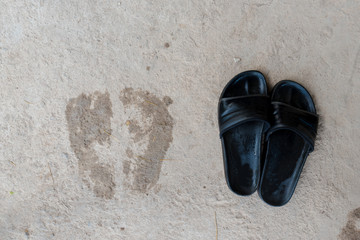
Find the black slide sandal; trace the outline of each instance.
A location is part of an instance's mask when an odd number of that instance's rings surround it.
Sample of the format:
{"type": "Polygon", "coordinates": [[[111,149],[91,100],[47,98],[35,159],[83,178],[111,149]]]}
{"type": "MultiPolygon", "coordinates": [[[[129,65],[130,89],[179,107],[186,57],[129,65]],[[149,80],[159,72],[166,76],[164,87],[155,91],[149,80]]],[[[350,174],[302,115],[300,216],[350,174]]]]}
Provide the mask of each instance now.
{"type": "Polygon", "coordinates": [[[220,96],[218,110],[218,116],[220,132],[220,136],[222,144],[225,174],[227,183],[230,189],[237,194],[242,195],[249,195],[253,193],[257,190],[260,180],[260,162],[262,143],[262,139],[266,130],[270,127],[268,114],[270,113],[270,99],[267,95],[267,86],[264,75],[257,71],[248,71],[239,74],[232,79],[226,86],[220,96]]]}
{"type": "Polygon", "coordinates": [[[271,98],[271,102],[273,113],[273,120],[272,125],[267,134],[267,149],[262,176],[259,189],[259,195],[265,202],[273,206],[280,206],[284,205],[291,199],[307,157],[309,153],[313,151],[315,138],[317,133],[318,117],[312,98],[306,89],[298,83],[289,80],[285,80],[276,84],[272,91],[271,98]]]}

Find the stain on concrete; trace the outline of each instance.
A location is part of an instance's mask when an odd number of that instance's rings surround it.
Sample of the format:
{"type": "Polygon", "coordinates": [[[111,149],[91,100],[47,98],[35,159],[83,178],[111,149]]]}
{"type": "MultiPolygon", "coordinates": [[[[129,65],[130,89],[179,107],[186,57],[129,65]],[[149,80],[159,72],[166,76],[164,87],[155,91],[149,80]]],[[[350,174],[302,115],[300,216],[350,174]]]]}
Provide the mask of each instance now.
{"type": "Polygon", "coordinates": [[[28,229],[25,229],[25,234],[27,237],[28,239],[30,237],[30,233],[28,229]]]}
{"type": "MultiPolygon", "coordinates": [[[[358,228],[357,227],[357,223],[359,223],[360,221],[360,208],[357,208],[349,213],[348,216],[348,220],[346,225],[342,230],[341,234],[339,236],[340,239],[343,240],[356,240],[360,239],[360,229],[358,228]]],[[[359,227],[360,224],[358,224],[359,227]]]]}
{"type": "Polygon", "coordinates": [[[127,181],[126,185],[132,189],[141,192],[145,192],[150,189],[155,185],[159,178],[162,162],[173,139],[172,134],[173,125],[174,125],[173,119],[169,113],[167,107],[173,102],[171,98],[167,96],[161,100],[156,96],[146,91],[139,90],[135,90],[131,88],[125,88],[120,95],[120,99],[123,104],[125,109],[125,113],[129,115],[129,118],[126,122],[133,144],[130,144],[126,151],[128,159],[123,164],[123,172],[126,176],[127,181]]]}
{"type": "Polygon", "coordinates": [[[70,99],[67,105],[66,112],[66,117],[68,124],[69,135],[71,147],[78,159],[79,173],[83,180],[94,192],[96,196],[107,199],[111,199],[114,195],[114,190],[115,186],[114,179],[114,171],[113,166],[99,163],[99,158],[94,149],[94,144],[98,144],[102,145],[106,144],[110,145],[110,135],[112,131],[111,128],[112,106],[108,92],[102,93],[97,91],[92,94],[82,94],[75,98],[70,99]]]}

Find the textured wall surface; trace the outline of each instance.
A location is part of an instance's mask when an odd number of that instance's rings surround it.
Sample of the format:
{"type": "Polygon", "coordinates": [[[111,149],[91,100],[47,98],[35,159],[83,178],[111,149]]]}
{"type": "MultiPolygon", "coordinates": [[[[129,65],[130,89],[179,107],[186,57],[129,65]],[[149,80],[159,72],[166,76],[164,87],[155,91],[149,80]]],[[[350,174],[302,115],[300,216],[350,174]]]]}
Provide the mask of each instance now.
{"type": "Polygon", "coordinates": [[[0,239],[250,239],[360,239],[360,144],[360,2],[353,0],[253,0],[249,0],[111,1],[94,1],[0,0],[0,239]],[[256,194],[249,197],[238,197],[226,187],[217,122],[217,101],[222,88],[235,74],[248,69],[257,69],[265,73],[270,87],[282,79],[292,79],[304,85],[313,96],[320,116],[319,132],[315,150],[308,159],[292,200],[284,207],[274,208],[263,203],[256,194]]]}

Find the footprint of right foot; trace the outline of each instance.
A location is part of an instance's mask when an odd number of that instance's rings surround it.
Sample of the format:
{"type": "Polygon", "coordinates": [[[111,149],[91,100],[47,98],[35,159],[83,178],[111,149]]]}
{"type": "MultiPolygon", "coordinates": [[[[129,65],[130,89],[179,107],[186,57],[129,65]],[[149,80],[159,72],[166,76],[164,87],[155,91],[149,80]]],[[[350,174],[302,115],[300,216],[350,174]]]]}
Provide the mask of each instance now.
{"type": "Polygon", "coordinates": [[[152,188],[157,182],[159,178],[162,163],[172,140],[173,119],[169,113],[168,107],[172,102],[171,98],[166,96],[161,100],[153,94],[142,90],[135,90],[131,88],[125,88],[120,95],[120,99],[124,106],[126,115],[128,115],[126,123],[133,143],[128,145],[126,152],[128,159],[123,162],[123,171],[126,177],[124,180],[126,186],[133,190],[141,192],[145,192],[152,188]]]}

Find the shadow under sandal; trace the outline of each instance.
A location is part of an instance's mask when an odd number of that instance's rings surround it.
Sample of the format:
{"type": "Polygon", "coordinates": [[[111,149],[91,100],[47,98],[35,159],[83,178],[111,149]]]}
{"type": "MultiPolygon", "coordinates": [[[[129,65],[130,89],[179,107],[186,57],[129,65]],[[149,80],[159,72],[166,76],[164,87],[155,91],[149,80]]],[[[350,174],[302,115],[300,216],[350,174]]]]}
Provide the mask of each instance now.
{"type": "Polygon", "coordinates": [[[220,132],[220,136],[222,144],[225,173],[227,183],[230,189],[237,194],[242,195],[249,195],[257,190],[260,180],[260,159],[262,143],[262,138],[265,132],[270,126],[268,119],[270,104],[270,100],[267,94],[267,85],[264,77],[260,72],[254,71],[248,71],[239,74],[232,79],[225,87],[219,99],[218,116],[220,132]]]}
{"type": "Polygon", "coordinates": [[[281,206],[287,203],[291,199],[307,157],[314,148],[314,143],[317,132],[318,120],[314,103],[310,95],[306,89],[298,83],[288,80],[284,80],[275,85],[272,92],[271,101],[273,112],[273,123],[267,134],[267,151],[265,159],[262,177],[259,189],[259,195],[265,202],[273,206],[281,206]]]}

